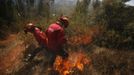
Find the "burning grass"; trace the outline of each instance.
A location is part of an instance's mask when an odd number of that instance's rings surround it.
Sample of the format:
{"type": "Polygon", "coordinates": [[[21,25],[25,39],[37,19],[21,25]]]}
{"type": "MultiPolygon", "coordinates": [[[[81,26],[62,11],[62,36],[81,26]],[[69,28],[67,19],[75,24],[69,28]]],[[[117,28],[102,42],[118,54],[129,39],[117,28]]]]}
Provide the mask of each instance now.
{"type": "Polygon", "coordinates": [[[91,63],[91,59],[87,57],[85,53],[80,51],[78,52],[71,52],[69,57],[67,58],[69,59],[61,60],[63,59],[59,56],[57,56],[57,57],[54,64],[54,70],[58,71],[59,73],[59,75],[73,75],[71,74],[75,73],[75,71],[83,72],[85,68],[85,66],[89,66],[91,63]]]}

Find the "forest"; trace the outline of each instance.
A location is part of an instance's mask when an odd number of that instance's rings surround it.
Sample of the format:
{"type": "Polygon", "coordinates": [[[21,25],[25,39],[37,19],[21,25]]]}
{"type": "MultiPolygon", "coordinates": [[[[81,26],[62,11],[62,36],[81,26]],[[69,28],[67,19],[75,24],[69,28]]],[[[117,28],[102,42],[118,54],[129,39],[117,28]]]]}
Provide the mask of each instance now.
{"type": "Polygon", "coordinates": [[[0,75],[57,75],[133,75],[134,73],[134,34],[134,6],[128,5],[126,3],[134,0],[0,0],[0,75]],[[62,62],[58,55],[55,63],[54,69],[57,69],[52,71],[48,70],[48,62],[50,59],[45,56],[42,51],[38,53],[36,57],[30,62],[25,62],[23,61],[29,53],[36,49],[38,46],[37,42],[32,34],[24,34],[24,27],[29,23],[34,23],[38,27],[40,27],[44,32],[50,24],[54,23],[60,15],[65,15],[69,17],[69,25],[65,32],[67,39],[67,44],[65,48],[69,53],[69,60],[62,62]],[[57,64],[62,64],[62,68],[60,65],[57,64]]]}

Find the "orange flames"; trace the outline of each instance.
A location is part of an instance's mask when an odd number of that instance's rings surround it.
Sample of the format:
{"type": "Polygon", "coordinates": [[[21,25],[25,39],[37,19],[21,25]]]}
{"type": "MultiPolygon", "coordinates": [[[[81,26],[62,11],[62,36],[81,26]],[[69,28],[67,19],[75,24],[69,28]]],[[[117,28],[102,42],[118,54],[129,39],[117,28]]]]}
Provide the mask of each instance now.
{"type": "Polygon", "coordinates": [[[54,64],[54,69],[60,73],[60,75],[70,75],[73,71],[74,68],[78,69],[79,71],[83,71],[85,65],[89,65],[91,62],[86,56],[84,53],[80,52],[73,52],[75,53],[70,53],[70,55],[68,59],[65,60],[61,60],[63,59],[59,56],[57,56],[57,57],[54,64]]]}

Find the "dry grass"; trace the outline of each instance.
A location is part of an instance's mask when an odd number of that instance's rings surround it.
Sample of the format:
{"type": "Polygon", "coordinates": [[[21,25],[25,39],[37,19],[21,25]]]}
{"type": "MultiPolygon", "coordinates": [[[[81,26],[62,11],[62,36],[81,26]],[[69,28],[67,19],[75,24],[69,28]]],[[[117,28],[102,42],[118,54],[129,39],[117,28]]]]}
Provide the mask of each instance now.
{"type": "Polygon", "coordinates": [[[101,75],[133,75],[134,71],[133,73],[134,67],[133,69],[134,64],[133,61],[134,63],[133,57],[134,59],[134,52],[130,51],[117,51],[104,48],[98,48],[94,49],[94,50],[92,54],[93,65],[94,69],[96,69],[97,72],[101,75]]]}
{"type": "MultiPolygon", "coordinates": [[[[72,52],[76,52],[80,50],[80,51],[85,52],[85,55],[89,58],[91,58],[91,64],[89,65],[84,65],[84,67],[82,71],[79,70],[74,68],[74,72],[73,72],[68,75],[132,75],[134,72],[134,67],[133,69],[134,63],[133,65],[134,59],[134,52],[132,51],[114,50],[103,48],[98,47],[94,45],[93,40],[94,42],[94,37],[97,37],[100,32],[99,33],[99,28],[95,27],[90,28],[82,26],[80,26],[75,28],[74,29],[72,25],[71,31],[68,32],[67,35],[69,35],[68,38],[68,45],[67,47],[68,51],[72,52]],[[75,32],[72,32],[73,31],[75,32]],[[70,33],[71,32],[73,33],[70,33]]],[[[45,55],[44,57],[43,51],[39,53],[38,54],[33,61],[28,63],[24,62],[23,61],[26,55],[32,51],[37,47],[37,43],[32,35],[30,34],[25,35],[22,31],[21,33],[16,36],[18,36],[16,41],[12,40],[12,41],[17,43],[18,44],[13,47],[15,48],[11,48],[6,54],[3,55],[6,57],[0,59],[3,62],[0,62],[0,68],[1,66],[0,73],[2,75],[8,75],[6,74],[15,75],[58,75],[60,74],[56,71],[51,70],[53,71],[48,70],[49,64],[49,57],[48,59],[45,55]],[[22,41],[23,41],[23,43],[19,42],[22,41]],[[8,72],[6,71],[9,70],[8,72]]],[[[75,56],[72,56],[72,60],[74,57],[75,56]]],[[[11,42],[11,41],[8,41],[8,43],[11,42]]],[[[68,29],[70,30],[70,28],[68,29]]],[[[8,45],[10,45],[9,43],[8,45]]]]}

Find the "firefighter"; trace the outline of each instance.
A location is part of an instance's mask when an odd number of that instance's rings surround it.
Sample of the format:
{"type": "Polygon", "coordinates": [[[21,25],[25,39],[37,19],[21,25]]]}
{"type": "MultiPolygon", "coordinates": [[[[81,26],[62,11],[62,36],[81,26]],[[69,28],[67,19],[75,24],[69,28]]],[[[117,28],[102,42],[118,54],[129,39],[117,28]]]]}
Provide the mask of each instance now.
{"type": "Polygon", "coordinates": [[[28,54],[27,59],[26,57],[25,61],[30,61],[34,58],[36,54],[47,47],[47,40],[48,42],[46,34],[42,31],[40,30],[42,29],[36,26],[32,23],[28,23],[25,28],[24,32],[26,33],[29,32],[33,34],[35,38],[39,45],[39,47],[35,49],[32,53],[28,54]]]}
{"type": "Polygon", "coordinates": [[[66,28],[67,28],[69,24],[68,19],[69,18],[65,16],[61,16],[57,21],[57,22],[54,23],[49,26],[45,32],[48,39],[48,43],[47,47],[50,52],[52,55],[52,56],[51,60],[50,65],[53,66],[53,64],[57,55],[61,56],[64,60],[65,59],[68,57],[68,53],[64,50],[64,45],[66,44],[67,40],[65,36],[65,31],[64,33],[65,29],[66,28]]]}
{"type": "Polygon", "coordinates": [[[57,21],[49,26],[45,32],[43,32],[40,30],[41,29],[37,27],[31,23],[30,23],[26,26],[25,30],[26,34],[28,32],[34,33],[33,34],[39,44],[40,47],[38,48],[30,54],[28,56],[30,57],[26,60],[30,61],[29,60],[33,59],[36,54],[44,48],[48,50],[46,51],[51,54],[51,57],[50,66],[53,66],[53,64],[57,55],[61,56],[64,60],[65,59],[68,57],[68,53],[64,50],[64,46],[66,43],[67,39],[65,37],[65,32],[64,34],[65,28],[67,28],[69,24],[68,19],[69,18],[65,16],[61,16],[57,21]]]}

